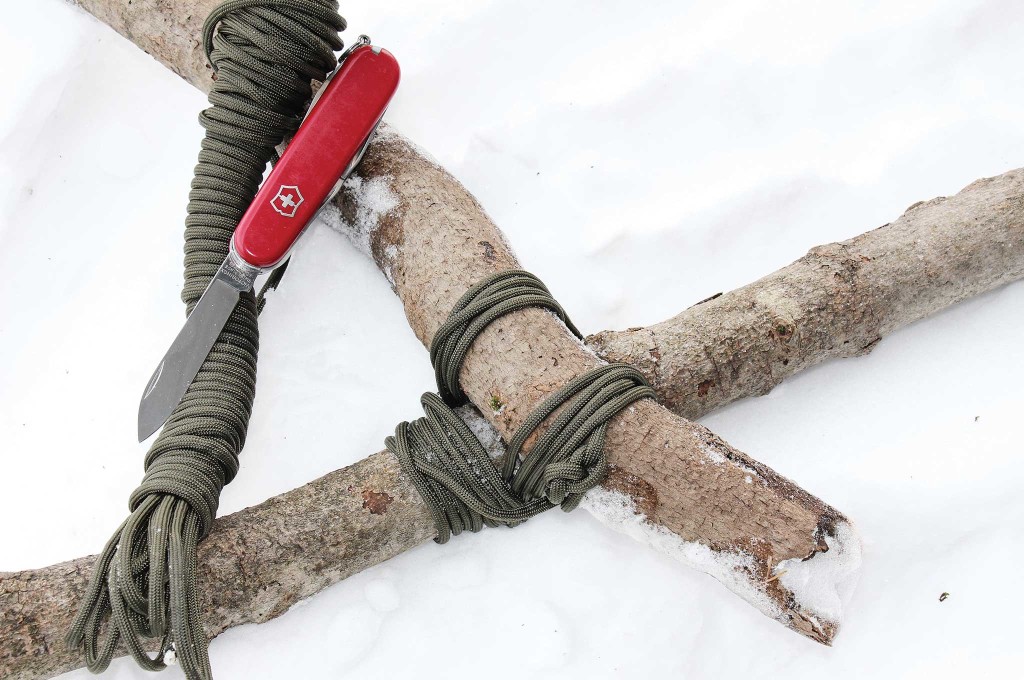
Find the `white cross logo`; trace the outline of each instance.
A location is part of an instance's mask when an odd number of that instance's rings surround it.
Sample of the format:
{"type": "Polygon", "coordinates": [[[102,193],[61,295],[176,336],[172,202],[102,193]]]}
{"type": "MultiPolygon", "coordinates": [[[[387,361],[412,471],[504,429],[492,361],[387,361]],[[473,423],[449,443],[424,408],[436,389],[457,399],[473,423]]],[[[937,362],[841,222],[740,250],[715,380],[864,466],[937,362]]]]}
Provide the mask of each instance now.
{"type": "Polygon", "coordinates": [[[271,205],[275,211],[284,216],[290,218],[295,216],[298,208],[304,200],[297,186],[291,185],[282,185],[276,194],[271,200],[271,205]]]}

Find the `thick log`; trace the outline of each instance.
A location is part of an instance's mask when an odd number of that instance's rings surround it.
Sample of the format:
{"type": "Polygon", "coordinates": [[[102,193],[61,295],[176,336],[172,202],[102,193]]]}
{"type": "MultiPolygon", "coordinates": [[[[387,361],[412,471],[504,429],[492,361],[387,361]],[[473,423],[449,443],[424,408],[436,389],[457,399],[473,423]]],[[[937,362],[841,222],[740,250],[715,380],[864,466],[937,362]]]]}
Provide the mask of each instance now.
{"type": "Polygon", "coordinates": [[[898,220],[849,240],[816,247],[796,262],[747,286],[693,306],[667,321],[645,328],[601,332],[587,337],[587,344],[606,360],[635,364],[650,379],[663,405],[691,419],[743,397],[766,394],[789,376],[828,359],[858,356],[871,351],[883,336],[953,304],[1024,277],[1024,168],[994,177],[976,181],[956,195],[913,204],[898,220]]]}

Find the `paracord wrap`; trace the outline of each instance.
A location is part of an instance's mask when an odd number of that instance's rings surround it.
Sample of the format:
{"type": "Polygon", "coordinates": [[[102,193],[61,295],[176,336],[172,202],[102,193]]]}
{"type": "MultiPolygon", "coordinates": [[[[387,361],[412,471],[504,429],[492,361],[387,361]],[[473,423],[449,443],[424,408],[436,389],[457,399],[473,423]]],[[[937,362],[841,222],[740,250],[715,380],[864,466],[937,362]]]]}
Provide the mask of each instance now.
{"type": "Polygon", "coordinates": [[[430,360],[434,368],[438,391],[445,403],[453,407],[465,403],[466,397],[459,384],[459,371],[472,343],[487,326],[501,316],[528,307],[546,308],[556,315],[576,337],[582,339],[582,335],[543,283],[530,272],[522,270],[506,270],[487,277],[470,288],[455,305],[448,318],[436,332],[430,346],[430,360]]]}
{"type": "MultiPolygon", "coordinates": [[[[145,476],[129,500],[130,515],[105,546],[67,639],[72,648],[83,647],[89,669],[98,673],[107,667],[120,642],[143,668],[156,671],[175,658],[189,680],[207,680],[212,677],[205,634],[200,616],[196,578],[196,547],[211,529],[222,488],[235,477],[255,393],[258,340],[257,316],[262,307],[262,295],[243,294],[204,364],[145,458],[145,476]],[[146,637],[162,640],[157,657],[149,657],[144,647],[146,637]]],[[[276,159],[275,147],[297,130],[311,95],[311,80],[322,80],[337,65],[335,52],[343,46],[337,33],[346,27],[334,0],[232,0],[216,8],[204,23],[204,47],[217,76],[208,98],[212,106],[200,114],[200,122],[206,130],[190,191],[185,234],[184,284],[181,297],[190,313],[228,252],[232,232],[257,193],[267,163],[276,159]]],[[[274,272],[267,285],[275,286],[281,272],[274,272]]]]}
{"type": "Polygon", "coordinates": [[[491,276],[473,286],[458,302],[430,345],[440,395],[425,393],[421,400],[426,415],[414,421],[400,423],[393,436],[386,439],[386,446],[396,457],[430,509],[438,532],[435,541],[444,543],[464,530],[479,531],[483,526],[514,525],[559,505],[566,512],[576,508],[587,491],[600,483],[608,471],[603,447],[608,421],[627,406],[640,399],[656,396],[638,369],[624,364],[602,365],[574,379],[543,401],[527,418],[511,438],[501,474],[469,427],[450,407],[466,402],[457,378],[468,349],[483,330],[502,315],[532,306],[550,309],[577,337],[581,336],[545,286],[531,273],[512,269],[491,276]],[[542,423],[561,408],[525,458],[521,456],[523,445],[542,423]]]}

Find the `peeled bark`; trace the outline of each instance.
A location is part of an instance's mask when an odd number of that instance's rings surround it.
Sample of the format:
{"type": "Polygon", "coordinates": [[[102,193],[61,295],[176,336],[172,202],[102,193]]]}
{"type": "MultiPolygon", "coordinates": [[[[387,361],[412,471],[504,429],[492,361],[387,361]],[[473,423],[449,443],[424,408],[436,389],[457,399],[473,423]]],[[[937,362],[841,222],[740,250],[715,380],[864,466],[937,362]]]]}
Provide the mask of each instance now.
{"type": "Polygon", "coordinates": [[[1024,278],[1024,168],[991,178],[978,180],[954,196],[916,203],[895,221],[846,241],[819,246],[792,264],[749,285],[691,307],[671,319],[646,328],[601,332],[587,337],[587,344],[606,360],[631,363],[643,371],[657,391],[661,404],[691,419],[743,397],[766,394],[790,375],[828,359],[863,355],[893,331],[965,299],[1024,278]]]}

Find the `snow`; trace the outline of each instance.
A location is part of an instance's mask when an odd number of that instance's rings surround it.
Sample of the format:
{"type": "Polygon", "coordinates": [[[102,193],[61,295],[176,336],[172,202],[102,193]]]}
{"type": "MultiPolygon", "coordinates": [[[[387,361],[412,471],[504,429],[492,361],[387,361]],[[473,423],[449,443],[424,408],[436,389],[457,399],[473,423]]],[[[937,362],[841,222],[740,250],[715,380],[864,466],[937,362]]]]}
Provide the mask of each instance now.
{"type": "MultiPolygon", "coordinates": [[[[391,213],[399,205],[399,199],[391,190],[387,178],[380,176],[367,180],[354,173],[344,181],[345,188],[349,190],[356,213],[351,221],[341,217],[341,212],[333,202],[324,206],[324,216],[317,219],[334,227],[341,226],[341,232],[362,252],[372,259],[371,243],[374,232],[379,228],[381,219],[391,213]],[[323,218],[331,215],[334,219],[330,221],[323,218]]],[[[392,267],[399,253],[398,248],[390,244],[383,252],[383,272],[389,283],[394,284],[392,267]]]]}
{"type": "MultiPolygon", "coordinates": [[[[544,280],[584,332],[654,323],[709,295],[745,284],[799,257],[811,246],[852,236],[892,220],[910,205],[1023,164],[1024,4],[981,0],[838,3],[786,1],[548,3],[525,11],[521,2],[345,3],[349,40],[366,31],[401,59],[404,82],[386,118],[468,186],[508,236],[524,265],[544,280]]],[[[831,650],[799,637],[677,558],[702,559],[699,548],[669,544],[650,551],[584,512],[547,514],[513,530],[494,529],[417,549],[341,583],[271,623],[230,630],[211,646],[216,677],[471,677],[485,667],[493,677],[861,678],[1015,677],[1024,659],[1017,637],[1024,624],[1024,597],[1015,570],[1022,563],[1024,402],[1024,285],[1016,284],[958,306],[886,338],[869,356],[827,363],[789,380],[767,396],[735,404],[702,420],[715,432],[849,515],[864,540],[860,581],[844,608],[843,628],[831,650]]],[[[138,395],[157,360],[180,326],[181,228],[201,131],[195,119],[206,98],[127,42],[60,0],[9,4],[0,35],[5,67],[0,70],[0,272],[0,425],[2,448],[0,570],[22,569],[95,553],[125,515],[128,495],[141,476],[144,447],[133,442],[138,395]]],[[[386,279],[348,239],[317,223],[304,238],[262,318],[259,390],[239,476],[223,491],[221,513],[233,512],[379,450],[398,422],[420,416],[419,395],[432,387],[432,371],[386,279]]],[[[784,585],[803,588],[804,568],[826,569],[832,589],[803,591],[824,617],[846,596],[854,555],[843,550],[777,568],[784,585]]],[[[151,677],[122,659],[107,677],[151,677]]]]}
{"type": "Polygon", "coordinates": [[[657,550],[682,564],[699,570],[711,576],[758,609],[772,618],[781,618],[783,613],[776,603],[755,588],[744,573],[754,567],[753,556],[741,550],[730,552],[717,552],[702,543],[683,540],[677,535],[661,526],[649,522],[638,510],[630,497],[620,492],[597,488],[586,495],[580,507],[587,510],[605,525],[657,550]]]}
{"type": "MultiPolygon", "coordinates": [[[[605,525],[686,565],[709,575],[768,616],[783,621],[786,615],[773,600],[754,587],[746,573],[754,566],[753,556],[742,550],[716,552],[700,542],[686,541],[662,526],[648,522],[629,496],[619,492],[596,487],[586,495],[580,507],[588,511],[605,525]]],[[[830,549],[809,560],[792,559],[780,562],[772,571],[808,613],[815,615],[820,625],[826,622],[841,625],[845,608],[852,596],[858,581],[861,558],[860,538],[847,522],[838,522],[833,536],[826,536],[825,541],[830,549]]]]}
{"type": "MultiPolygon", "coordinates": [[[[371,242],[374,232],[379,228],[381,219],[391,213],[399,205],[399,199],[391,190],[387,178],[380,176],[367,180],[355,172],[344,181],[344,186],[351,197],[355,215],[350,219],[346,219],[339,208],[333,203],[328,203],[323,206],[321,214],[317,216],[317,223],[321,225],[330,225],[331,228],[340,227],[339,232],[349,240],[366,256],[372,258],[371,242]]],[[[383,253],[383,272],[389,283],[394,284],[392,266],[399,253],[398,248],[390,244],[383,253]]]]}
{"type": "Polygon", "coordinates": [[[725,464],[727,460],[725,456],[722,452],[711,446],[707,445],[703,445],[701,449],[707,459],[716,465],[720,465],[725,464]]]}
{"type": "Polygon", "coordinates": [[[791,592],[802,605],[820,619],[840,623],[844,611],[852,596],[857,584],[862,563],[861,543],[852,527],[847,522],[839,522],[836,527],[834,536],[825,535],[825,542],[830,550],[818,554],[811,560],[791,559],[780,562],[773,571],[783,586],[791,592]]]}
{"type": "Polygon", "coordinates": [[[470,430],[482,445],[484,449],[492,459],[499,457],[506,451],[500,435],[494,427],[476,409],[469,405],[456,408],[456,414],[466,423],[470,430]]]}

